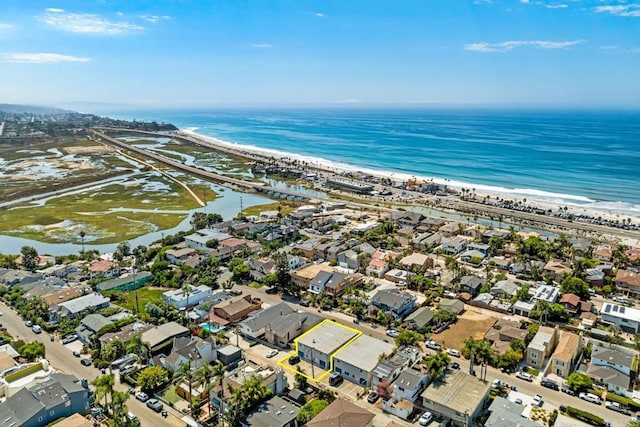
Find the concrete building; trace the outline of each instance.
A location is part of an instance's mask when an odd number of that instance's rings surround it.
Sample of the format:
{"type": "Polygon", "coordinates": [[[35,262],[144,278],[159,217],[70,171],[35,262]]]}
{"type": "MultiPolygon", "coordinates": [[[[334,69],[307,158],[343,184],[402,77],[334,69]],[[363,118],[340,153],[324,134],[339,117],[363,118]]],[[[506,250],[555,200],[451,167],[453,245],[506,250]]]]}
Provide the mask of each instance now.
{"type": "Polygon", "coordinates": [[[297,344],[298,352],[298,356],[302,359],[324,370],[331,370],[331,359],[335,352],[360,334],[352,329],[344,327],[333,321],[329,320],[325,320],[319,325],[306,333],[295,340],[297,344]]]}
{"type": "Polygon", "coordinates": [[[554,328],[541,326],[526,350],[526,357],[525,359],[527,364],[537,369],[543,369],[546,358],[554,351],[558,341],[559,331],[558,327],[554,328]]]}
{"type": "Polygon", "coordinates": [[[564,378],[568,377],[573,371],[573,366],[578,360],[581,354],[583,346],[581,336],[564,331],[562,331],[556,349],[551,357],[551,363],[549,371],[550,372],[564,378]]]}
{"type": "Polygon", "coordinates": [[[361,386],[370,386],[373,376],[374,371],[381,356],[391,354],[394,349],[394,345],[366,335],[361,335],[334,354],[333,367],[333,371],[342,375],[345,379],[361,386]]]}
{"type": "Polygon", "coordinates": [[[198,304],[201,301],[212,295],[212,289],[205,285],[197,286],[187,285],[188,289],[187,293],[182,289],[177,289],[168,291],[163,293],[163,300],[164,302],[177,308],[184,308],[191,307],[198,304]]]}
{"type": "Polygon", "coordinates": [[[601,314],[601,318],[603,322],[617,325],[625,332],[636,334],[640,331],[640,310],[633,308],[607,302],[605,302],[602,307],[601,314]]]}
{"type": "Polygon", "coordinates": [[[483,413],[487,402],[491,384],[461,371],[457,371],[446,375],[446,379],[433,381],[421,394],[423,407],[434,414],[450,420],[454,426],[470,426],[476,418],[483,413]]]}

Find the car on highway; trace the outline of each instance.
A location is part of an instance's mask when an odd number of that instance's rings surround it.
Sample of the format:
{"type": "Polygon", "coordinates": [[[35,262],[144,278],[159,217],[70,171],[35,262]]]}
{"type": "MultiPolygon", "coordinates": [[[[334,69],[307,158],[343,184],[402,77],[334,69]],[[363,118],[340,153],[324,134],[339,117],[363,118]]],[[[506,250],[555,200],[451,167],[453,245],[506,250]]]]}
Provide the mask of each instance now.
{"type": "Polygon", "coordinates": [[[514,375],[518,378],[527,381],[531,382],[533,381],[533,377],[531,374],[521,371],[519,371],[514,375]]]}
{"type": "Polygon", "coordinates": [[[399,336],[400,332],[394,329],[389,329],[385,331],[386,335],[390,337],[395,338],[398,336],[399,336]]]}
{"type": "Polygon", "coordinates": [[[73,333],[71,334],[66,336],[62,338],[62,344],[67,344],[72,342],[78,339],[78,335],[73,333]]]}
{"type": "Polygon", "coordinates": [[[80,363],[84,366],[91,366],[92,363],[90,359],[82,358],[81,360],[80,358],[80,363]]]}
{"type": "Polygon", "coordinates": [[[136,399],[142,402],[147,402],[145,401],[149,400],[149,396],[145,393],[141,391],[137,391],[134,395],[136,399]]]}
{"type": "Polygon", "coordinates": [[[434,417],[432,413],[428,411],[426,412],[424,412],[420,417],[418,421],[421,426],[426,426],[432,421],[434,417]]]}
{"type": "Polygon", "coordinates": [[[266,355],[267,358],[271,358],[277,355],[278,354],[278,350],[272,349],[268,351],[266,355]]]}
{"type": "Polygon", "coordinates": [[[163,404],[157,399],[153,398],[151,399],[150,399],[146,402],[146,406],[158,413],[162,411],[163,409],[163,404]]]}
{"type": "Polygon", "coordinates": [[[368,394],[367,399],[367,401],[372,404],[373,404],[378,400],[379,396],[379,395],[376,391],[372,391],[368,394]]]}

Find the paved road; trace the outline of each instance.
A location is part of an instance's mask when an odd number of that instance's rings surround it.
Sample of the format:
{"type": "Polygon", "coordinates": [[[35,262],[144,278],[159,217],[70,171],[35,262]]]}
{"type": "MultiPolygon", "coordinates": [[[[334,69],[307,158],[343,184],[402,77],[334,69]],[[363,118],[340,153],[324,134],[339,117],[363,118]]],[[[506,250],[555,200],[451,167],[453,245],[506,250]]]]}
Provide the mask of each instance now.
{"type": "MultiPolygon", "coordinates": [[[[47,333],[36,334],[28,327],[24,323],[21,317],[7,305],[0,301],[0,309],[3,313],[0,320],[14,338],[29,341],[39,341],[45,344],[46,352],[46,358],[55,369],[68,374],[72,374],[79,378],[85,378],[90,382],[100,375],[100,371],[93,367],[88,367],[81,365],[78,358],[74,357],[68,349],[57,340],[52,342],[47,333]]],[[[128,409],[138,416],[142,426],[183,426],[186,424],[176,417],[170,415],[167,419],[147,408],[145,404],[132,397],[127,402],[128,409]]],[[[128,385],[119,384],[116,378],[116,389],[120,391],[127,391],[128,385]]]]}

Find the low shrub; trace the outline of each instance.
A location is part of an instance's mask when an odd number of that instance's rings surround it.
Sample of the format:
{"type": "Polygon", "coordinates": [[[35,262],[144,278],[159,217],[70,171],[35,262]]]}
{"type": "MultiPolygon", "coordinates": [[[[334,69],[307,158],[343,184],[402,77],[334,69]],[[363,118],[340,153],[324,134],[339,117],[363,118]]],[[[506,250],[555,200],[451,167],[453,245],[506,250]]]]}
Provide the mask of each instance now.
{"type": "Polygon", "coordinates": [[[572,417],[597,427],[606,427],[606,424],[603,418],[588,412],[575,408],[571,407],[567,407],[567,411],[566,412],[568,416],[572,417]]]}

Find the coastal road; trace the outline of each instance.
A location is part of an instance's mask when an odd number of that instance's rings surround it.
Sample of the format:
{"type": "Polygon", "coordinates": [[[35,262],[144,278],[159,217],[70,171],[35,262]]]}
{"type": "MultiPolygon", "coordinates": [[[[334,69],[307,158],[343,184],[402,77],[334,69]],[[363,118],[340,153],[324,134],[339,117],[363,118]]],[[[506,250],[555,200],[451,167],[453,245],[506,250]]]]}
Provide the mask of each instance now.
{"type": "MultiPolygon", "coordinates": [[[[58,340],[52,342],[49,335],[45,333],[35,334],[30,327],[26,326],[22,318],[11,308],[0,300],[0,309],[3,313],[0,320],[4,326],[14,339],[21,339],[26,342],[33,341],[41,341],[46,347],[46,358],[53,368],[64,373],[74,375],[79,378],[85,378],[91,383],[97,376],[101,375],[100,371],[93,366],[87,367],[81,364],[78,358],[74,357],[69,349],[58,340]]],[[[138,416],[142,426],[184,426],[185,422],[179,419],[180,414],[172,414],[165,419],[150,409],[143,403],[132,397],[126,402],[129,410],[138,416]]],[[[115,388],[119,391],[127,392],[128,388],[127,384],[120,384],[116,375],[116,384],[115,388]]]]}

